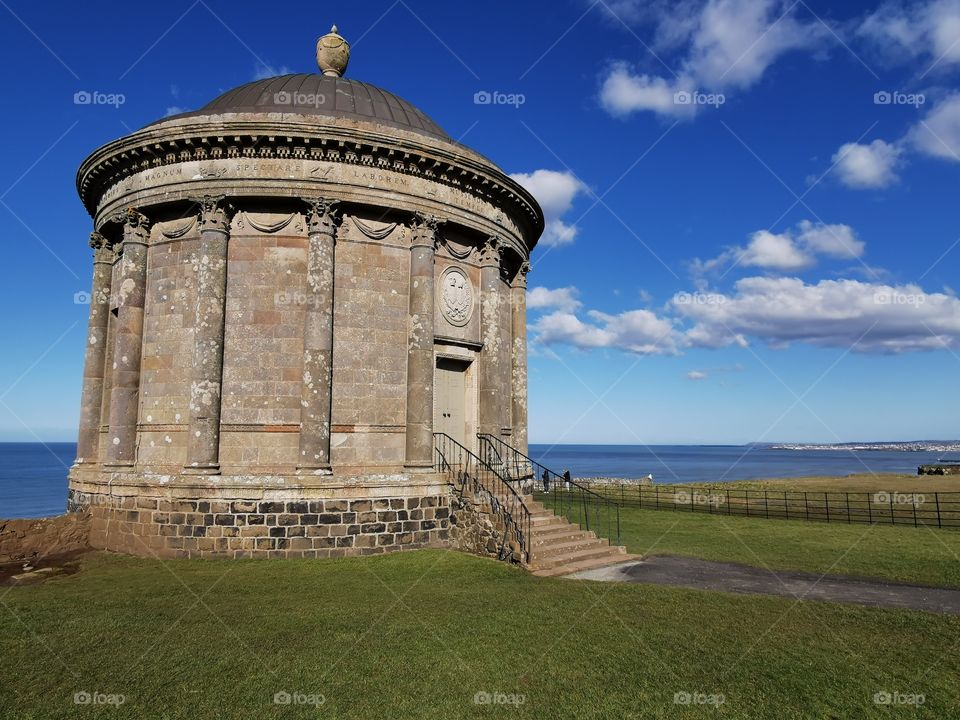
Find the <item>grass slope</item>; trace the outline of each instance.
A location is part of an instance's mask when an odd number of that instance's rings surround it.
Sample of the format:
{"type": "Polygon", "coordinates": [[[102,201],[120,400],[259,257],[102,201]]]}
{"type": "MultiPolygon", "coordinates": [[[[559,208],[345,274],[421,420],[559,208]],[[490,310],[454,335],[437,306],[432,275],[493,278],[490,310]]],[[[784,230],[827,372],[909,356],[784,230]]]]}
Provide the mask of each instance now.
{"type": "MultiPolygon", "coordinates": [[[[640,586],[536,578],[496,562],[443,551],[420,551],[375,558],[316,561],[154,561],[104,554],[87,555],[78,574],[31,587],[0,589],[0,716],[15,718],[91,717],[140,718],[486,718],[793,718],[956,717],[960,712],[957,701],[960,655],[952,650],[960,635],[960,618],[916,613],[640,586]],[[117,709],[74,705],[74,694],[81,691],[123,694],[126,702],[117,709]],[[874,704],[875,692],[924,694],[925,702],[917,711],[874,704]],[[272,704],[275,692],[323,695],[322,707],[272,704]],[[473,698],[482,691],[525,697],[521,705],[476,705],[473,698]],[[720,706],[677,705],[677,692],[725,697],[720,706]]],[[[643,544],[678,515],[643,512],[631,527],[631,544],[643,544]]],[[[758,523],[746,542],[759,542],[761,556],[778,557],[766,528],[790,531],[786,523],[758,523]]],[[[696,528],[677,525],[657,544],[675,550],[694,548],[696,528]]],[[[816,525],[805,539],[812,544],[826,528],[816,525]]],[[[722,526],[705,526],[709,532],[724,538],[722,526]]],[[[839,549],[819,549],[824,558],[839,549]]]]}

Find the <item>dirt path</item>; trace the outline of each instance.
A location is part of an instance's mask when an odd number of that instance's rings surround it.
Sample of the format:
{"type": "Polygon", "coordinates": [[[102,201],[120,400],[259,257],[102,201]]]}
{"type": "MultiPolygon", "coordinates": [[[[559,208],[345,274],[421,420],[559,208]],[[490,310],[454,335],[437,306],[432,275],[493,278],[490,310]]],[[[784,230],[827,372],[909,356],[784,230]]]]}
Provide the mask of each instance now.
{"type": "Polygon", "coordinates": [[[880,580],[794,571],[771,570],[734,563],[710,561],[680,556],[661,555],[637,562],[633,562],[572,574],[566,578],[653,584],[733,593],[770,595],[800,600],[818,600],[878,607],[908,609],[960,615],[960,590],[893,583],[880,580]]]}

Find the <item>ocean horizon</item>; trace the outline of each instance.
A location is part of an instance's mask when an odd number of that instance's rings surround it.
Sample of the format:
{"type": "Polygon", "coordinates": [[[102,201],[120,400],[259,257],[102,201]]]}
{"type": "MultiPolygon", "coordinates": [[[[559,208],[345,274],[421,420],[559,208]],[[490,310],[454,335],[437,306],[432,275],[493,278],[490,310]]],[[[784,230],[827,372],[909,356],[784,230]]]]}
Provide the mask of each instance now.
{"type": "MultiPolygon", "coordinates": [[[[529,445],[531,457],[557,473],[568,470],[577,478],[605,477],[635,479],[652,474],[656,483],[661,484],[815,476],[843,476],[855,473],[915,473],[919,464],[936,462],[942,455],[940,451],[846,450],[791,450],[762,445],[640,445],[533,444],[529,445]]],[[[61,514],[66,511],[67,473],[76,455],[76,442],[43,443],[2,442],[0,446],[0,519],[46,517],[61,514]]]]}

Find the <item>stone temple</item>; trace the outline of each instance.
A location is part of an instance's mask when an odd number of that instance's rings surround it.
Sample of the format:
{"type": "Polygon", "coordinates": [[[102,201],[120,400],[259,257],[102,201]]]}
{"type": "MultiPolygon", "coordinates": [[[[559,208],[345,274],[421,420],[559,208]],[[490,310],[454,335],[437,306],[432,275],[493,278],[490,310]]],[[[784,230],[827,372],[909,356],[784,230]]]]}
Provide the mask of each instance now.
{"type": "Polygon", "coordinates": [[[208,556],[351,555],[450,542],[449,483],[435,468],[435,431],[475,450],[478,432],[496,436],[525,452],[527,439],[525,291],[529,255],[543,229],[543,213],[532,196],[490,161],[456,141],[411,103],[373,85],[344,77],[350,45],[334,30],[316,44],[320,74],[293,74],[256,81],[226,92],[198,110],[166,118],[94,151],[77,172],[78,193],[93,219],[93,279],[77,460],[70,473],[69,508],[93,514],[93,546],[146,555],[208,556]]]}

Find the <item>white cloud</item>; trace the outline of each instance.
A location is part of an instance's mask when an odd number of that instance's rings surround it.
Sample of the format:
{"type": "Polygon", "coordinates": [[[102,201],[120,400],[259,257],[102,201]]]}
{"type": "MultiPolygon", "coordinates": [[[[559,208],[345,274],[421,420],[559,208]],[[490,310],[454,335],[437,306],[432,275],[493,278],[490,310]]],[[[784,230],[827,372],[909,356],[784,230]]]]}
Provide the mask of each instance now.
{"type": "Polygon", "coordinates": [[[573,312],[580,308],[582,304],[577,298],[579,291],[574,287],[566,287],[551,289],[544,287],[535,287],[528,291],[526,301],[528,309],[555,309],[565,312],[573,312]]]}
{"type": "Polygon", "coordinates": [[[930,2],[920,2],[905,6],[899,3],[888,2],[866,17],[855,33],[883,57],[891,61],[908,61],[924,55],[931,62],[945,67],[960,61],[960,3],[956,0],[934,0],[930,2]]]}
{"type": "Polygon", "coordinates": [[[671,306],[679,315],[694,325],[684,335],[688,344],[700,347],[721,347],[732,344],[744,345],[750,336],[775,347],[785,347],[794,342],[826,347],[852,348],[860,352],[902,352],[960,346],[960,300],[942,293],[927,293],[915,285],[892,285],[851,280],[823,280],[815,284],[808,284],[797,278],[749,277],[736,282],[733,293],[712,295],[711,302],[694,303],[674,300],[671,306]]]}
{"type": "Polygon", "coordinates": [[[164,116],[167,117],[180,114],[188,111],[186,108],[178,106],[171,106],[166,108],[164,116]]]}
{"type": "MultiPolygon", "coordinates": [[[[793,50],[818,48],[828,33],[820,22],[801,20],[795,10],[797,3],[788,5],[778,0],[707,0],[698,4],[687,2],[671,11],[660,12],[657,22],[658,47],[686,46],[678,71],[673,78],[633,73],[625,63],[614,64],[606,73],[601,86],[600,102],[612,114],[623,115],[636,111],[649,111],[675,117],[693,117],[698,106],[674,103],[675,92],[699,90],[715,92],[730,88],[746,88],[756,83],[771,65],[783,55],[793,50]]],[[[638,22],[654,21],[653,13],[640,11],[634,3],[625,0],[618,5],[627,8],[628,16],[638,22]]]]}
{"type": "Polygon", "coordinates": [[[898,178],[895,170],[903,152],[900,146],[878,139],[869,144],[847,143],[841,146],[832,158],[841,182],[851,188],[862,189],[884,188],[896,182],[898,178]]]}
{"type": "Polygon", "coordinates": [[[701,371],[697,370],[693,370],[688,372],[686,376],[688,380],[695,381],[699,381],[707,379],[708,376],[706,372],[701,371]]]}
{"type": "Polygon", "coordinates": [[[573,242],[579,229],[561,220],[561,216],[571,208],[573,201],[578,194],[588,189],[570,171],[562,172],[543,169],[539,169],[531,173],[515,173],[510,176],[530,192],[537,200],[544,212],[545,218],[545,229],[540,241],[540,245],[551,246],[569,244],[573,242]]]}
{"type": "Polygon", "coordinates": [[[677,352],[678,334],[671,321],[659,317],[649,310],[637,309],[614,315],[593,311],[586,313],[591,322],[584,322],[572,313],[559,311],[545,316],[532,324],[531,328],[535,334],[537,341],[546,344],[564,344],[583,349],[608,348],[617,348],[644,355],[673,354],[677,352]]]}
{"type": "Polygon", "coordinates": [[[960,161],[960,94],[954,94],[934,106],[922,122],[914,126],[909,135],[910,143],[919,151],[930,156],[953,161],[960,161]]]}
{"type": "Polygon", "coordinates": [[[285,66],[282,66],[278,69],[271,65],[265,65],[261,64],[255,68],[252,80],[255,81],[290,74],[291,70],[285,66]]]}
{"type": "MultiPolygon", "coordinates": [[[[610,113],[616,116],[622,116],[637,111],[652,111],[659,114],[690,118],[695,112],[696,106],[689,104],[682,104],[675,102],[675,94],[681,90],[680,81],[671,82],[656,76],[633,74],[625,63],[616,63],[610,70],[602,84],[600,95],[601,104],[610,113]]],[[[684,83],[684,89],[688,89],[690,83],[684,83]]]]}
{"type": "Polygon", "coordinates": [[[700,276],[720,269],[732,263],[745,267],[754,267],[783,272],[799,271],[814,266],[819,256],[841,259],[858,259],[865,253],[865,243],[857,237],[855,231],[848,225],[815,223],[804,219],[795,229],[776,234],[768,230],[760,230],[750,235],[750,241],[745,247],[739,246],[730,247],[718,256],[708,260],[695,259],[692,264],[694,274],[700,276]]]}

